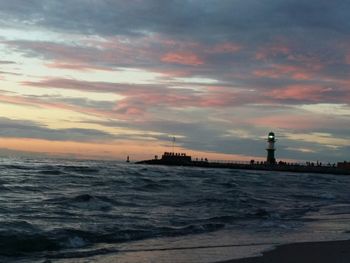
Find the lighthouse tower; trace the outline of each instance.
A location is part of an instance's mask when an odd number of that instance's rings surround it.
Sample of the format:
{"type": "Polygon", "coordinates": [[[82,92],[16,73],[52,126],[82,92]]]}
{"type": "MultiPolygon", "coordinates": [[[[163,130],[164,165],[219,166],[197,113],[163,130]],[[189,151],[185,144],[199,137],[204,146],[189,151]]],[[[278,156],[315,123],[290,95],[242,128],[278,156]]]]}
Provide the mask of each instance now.
{"type": "Polygon", "coordinates": [[[275,141],[276,143],[275,134],[272,132],[271,131],[268,135],[268,140],[267,138],[268,143],[267,152],[267,164],[270,165],[276,164],[275,153],[275,141]]]}

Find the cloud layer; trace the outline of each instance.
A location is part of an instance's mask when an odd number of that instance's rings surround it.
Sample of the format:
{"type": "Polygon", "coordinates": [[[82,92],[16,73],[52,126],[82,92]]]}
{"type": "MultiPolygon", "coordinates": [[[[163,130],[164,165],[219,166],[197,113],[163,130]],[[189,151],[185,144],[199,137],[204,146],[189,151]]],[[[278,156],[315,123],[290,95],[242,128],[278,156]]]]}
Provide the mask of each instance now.
{"type": "Polygon", "coordinates": [[[0,103],[21,109],[30,109],[32,115],[22,116],[4,112],[2,122],[5,128],[0,136],[39,138],[61,141],[69,136],[75,141],[83,141],[152,140],[163,146],[172,134],[180,138],[179,146],[192,150],[258,157],[264,157],[264,136],[273,128],[279,137],[281,158],[308,160],[328,160],[344,159],[350,152],[346,145],[350,140],[347,125],[350,117],[350,48],[350,23],[348,17],[350,4],[343,1],[305,0],[252,0],[246,1],[174,0],[96,1],[13,0],[0,2],[0,52],[2,56],[0,63],[0,79],[3,89],[0,95],[0,103]],[[20,132],[22,128],[8,128],[18,120],[22,120],[28,133],[20,132]],[[69,125],[64,123],[63,116],[69,116],[76,118],[69,125]],[[36,112],[35,108],[48,110],[45,114],[36,112]]]}

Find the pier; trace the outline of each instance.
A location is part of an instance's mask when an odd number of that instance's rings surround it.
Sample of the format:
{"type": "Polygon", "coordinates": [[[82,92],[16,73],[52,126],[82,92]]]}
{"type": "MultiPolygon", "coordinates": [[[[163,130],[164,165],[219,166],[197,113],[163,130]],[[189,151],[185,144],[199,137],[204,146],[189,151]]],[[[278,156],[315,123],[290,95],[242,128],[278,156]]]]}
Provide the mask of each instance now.
{"type": "Polygon", "coordinates": [[[136,164],[156,165],[179,166],[197,167],[208,168],[218,168],[233,169],[252,170],[275,171],[287,172],[304,173],[332,174],[345,175],[350,175],[350,162],[338,162],[338,165],[329,163],[325,165],[320,162],[305,162],[304,164],[294,163],[290,163],[281,161],[277,162],[275,158],[275,150],[276,152],[275,143],[276,141],[274,132],[269,132],[267,140],[268,144],[267,151],[267,157],[266,161],[256,161],[252,160],[249,162],[225,161],[210,161],[206,158],[193,158],[185,153],[165,152],[159,159],[157,155],[153,159],[136,162],[136,164]]]}

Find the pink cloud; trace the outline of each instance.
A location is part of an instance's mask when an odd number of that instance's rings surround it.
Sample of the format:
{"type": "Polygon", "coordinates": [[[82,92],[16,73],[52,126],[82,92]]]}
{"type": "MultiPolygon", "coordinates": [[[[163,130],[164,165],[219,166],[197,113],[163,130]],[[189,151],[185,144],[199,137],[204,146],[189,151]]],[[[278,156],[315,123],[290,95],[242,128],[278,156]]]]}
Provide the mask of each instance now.
{"type": "Polygon", "coordinates": [[[242,48],[239,44],[231,42],[219,42],[211,44],[206,44],[189,41],[183,41],[168,38],[158,35],[150,36],[125,38],[121,37],[113,37],[90,39],[84,39],[77,41],[74,45],[60,43],[40,41],[9,41],[3,42],[11,48],[24,54],[31,56],[35,55],[39,57],[43,60],[44,65],[51,68],[65,69],[77,71],[100,70],[114,70],[119,67],[141,68],[155,72],[160,72],[164,73],[164,78],[172,78],[196,75],[198,70],[204,67],[198,67],[204,65],[209,69],[216,66],[206,62],[211,60],[218,61],[215,57],[219,54],[230,54],[238,52],[242,48]],[[193,66],[191,71],[188,66],[193,66]]]}
{"type": "Polygon", "coordinates": [[[308,80],[312,79],[313,75],[312,77],[312,74],[305,72],[294,72],[292,75],[292,79],[297,80],[308,80]]]}
{"type": "Polygon", "coordinates": [[[330,58],[327,62],[321,61],[322,60],[318,57],[309,55],[301,54],[289,54],[287,58],[291,63],[295,63],[306,70],[306,71],[313,72],[317,72],[324,68],[325,67],[327,63],[332,63],[332,61],[330,58]]]}
{"type": "Polygon", "coordinates": [[[159,78],[162,78],[166,79],[171,78],[182,78],[191,77],[193,73],[191,71],[179,68],[163,68],[159,67],[161,68],[154,68],[153,71],[161,74],[164,75],[159,78]]]}
{"type": "Polygon", "coordinates": [[[309,80],[313,78],[313,73],[306,69],[302,67],[298,66],[276,64],[272,64],[269,68],[265,69],[258,69],[253,72],[254,75],[258,77],[264,77],[271,78],[275,79],[288,77],[289,78],[296,80],[309,80]]]}
{"type": "MultiPolygon", "coordinates": [[[[256,93],[243,90],[233,90],[229,87],[219,86],[203,86],[201,90],[195,90],[188,88],[170,88],[166,85],[131,85],[111,83],[79,81],[67,79],[50,79],[39,82],[23,82],[24,85],[28,85],[36,87],[47,88],[51,87],[65,89],[73,89],[86,91],[105,92],[110,92],[121,95],[125,98],[118,101],[114,110],[115,115],[126,113],[133,115],[140,114],[140,118],[153,108],[165,108],[172,107],[176,108],[180,107],[219,108],[240,106],[252,103],[304,103],[343,102],[347,103],[350,96],[350,90],[345,82],[341,84],[342,88],[339,88],[340,83],[333,83],[332,86],[325,86],[313,84],[306,84],[283,86],[278,88],[266,89],[256,93]]],[[[100,112],[97,114],[114,114],[110,112],[100,112]]]]}
{"type": "Polygon", "coordinates": [[[296,43],[289,42],[285,39],[277,39],[276,42],[268,46],[261,47],[255,54],[255,58],[265,63],[264,68],[254,70],[253,74],[258,77],[265,77],[277,79],[280,78],[289,78],[293,80],[303,81],[304,80],[320,80],[324,79],[324,73],[321,72],[327,65],[334,62],[331,58],[326,61],[320,56],[311,52],[302,52],[296,43]]]}
{"type": "Polygon", "coordinates": [[[239,45],[235,43],[221,43],[223,44],[218,44],[213,47],[209,52],[218,53],[235,53],[239,51],[242,47],[239,45]]]}
{"type": "Polygon", "coordinates": [[[271,96],[271,98],[277,99],[281,99],[286,100],[286,99],[311,101],[318,102],[323,101],[332,97],[333,90],[330,88],[314,85],[291,85],[284,88],[276,89],[272,90],[267,93],[271,96]]]}
{"type": "Polygon", "coordinates": [[[273,45],[263,48],[256,52],[255,57],[258,60],[263,60],[268,58],[273,57],[280,55],[286,55],[290,54],[291,50],[287,45],[280,44],[276,44],[274,45],[273,45]]]}
{"type": "Polygon", "coordinates": [[[295,131],[299,132],[303,132],[316,131],[320,129],[322,130],[326,127],[330,128],[332,127],[336,127],[340,129],[347,129],[347,123],[342,119],[334,117],[335,118],[326,118],[324,114],[320,113],[312,113],[304,111],[303,112],[293,111],[288,112],[277,112],[274,114],[261,117],[255,117],[247,119],[246,123],[250,125],[272,129],[278,130],[283,129],[291,132],[295,131]]]}
{"type": "Polygon", "coordinates": [[[345,60],[347,64],[350,64],[350,52],[348,52],[345,57],[345,60]]]}
{"type": "Polygon", "coordinates": [[[196,66],[204,64],[204,61],[195,54],[191,52],[171,52],[164,54],[161,59],[161,61],[165,62],[170,63],[185,65],[196,66]]]}
{"type": "Polygon", "coordinates": [[[6,42],[7,45],[22,52],[24,51],[31,55],[36,52],[40,57],[45,59],[45,65],[49,67],[79,70],[97,69],[104,70],[113,70],[115,66],[119,65],[121,66],[133,64],[137,65],[141,59],[147,61],[155,59],[157,54],[153,54],[153,51],[142,46],[136,46],[134,47],[127,43],[120,40],[115,42],[107,41],[101,41],[97,43],[86,43],[79,45],[70,45],[51,42],[36,41],[10,41],[6,42]]]}
{"type": "Polygon", "coordinates": [[[185,41],[172,38],[168,38],[163,36],[157,35],[156,35],[149,39],[149,42],[154,43],[158,43],[167,50],[191,50],[200,48],[203,46],[199,43],[194,41],[189,40],[185,41]]]}
{"type": "MultiPolygon", "coordinates": [[[[256,99],[251,97],[250,94],[242,91],[239,92],[230,90],[230,88],[211,86],[204,88],[200,91],[191,89],[181,88],[168,88],[167,86],[147,85],[121,85],[109,83],[79,81],[63,79],[51,79],[40,82],[25,82],[22,84],[36,87],[47,88],[52,87],[56,88],[103,92],[112,92],[123,96],[124,98],[116,102],[116,105],[112,111],[104,111],[96,110],[93,114],[108,115],[113,115],[123,119],[138,115],[141,118],[153,108],[184,108],[188,107],[209,108],[218,108],[238,106],[256,99]]],[[[86,112],[87,109],[76,108],[76,110],[82,110],[86,112]]]]}
{"type": "Polygon", "coordinates": [[[256,102],[259,98],[252,96],[250,92],[238,91],[234,91],[229,88],[210,86],[199,91],[188,89],[165,88],[155,89],[150,88],[146,90],[135,90],[133,91],[129,90],[122,93],[126,97],[117,103],[115,110],[119,113],[127,113],[130,109],[138,114],[148,112],[152,109],[156,109],[158,110],[170,108],[181,108],[181,109],[190,107],[199,108],[206,108],[217,109],[222,108],[235,107],[250,103],[256,102]]]}

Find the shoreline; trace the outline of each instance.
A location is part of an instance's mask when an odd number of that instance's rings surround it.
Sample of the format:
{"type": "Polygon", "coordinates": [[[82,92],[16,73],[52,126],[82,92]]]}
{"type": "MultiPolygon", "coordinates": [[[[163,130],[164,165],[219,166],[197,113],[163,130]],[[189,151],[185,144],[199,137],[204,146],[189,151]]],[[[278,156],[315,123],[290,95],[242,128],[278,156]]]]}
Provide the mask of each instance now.
{"type": "Polygon", "coordinates": [[[342,241],[332,241],[310,242],[295,243],[279,245],[275,248],[271,250],[262,253],[262,256],[258,256],[254,257],[215,262],[218,263],[289,263],[336,263],[346,263],[350,262],[350,240],[344,240],[342,241]]]}

